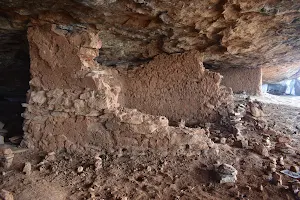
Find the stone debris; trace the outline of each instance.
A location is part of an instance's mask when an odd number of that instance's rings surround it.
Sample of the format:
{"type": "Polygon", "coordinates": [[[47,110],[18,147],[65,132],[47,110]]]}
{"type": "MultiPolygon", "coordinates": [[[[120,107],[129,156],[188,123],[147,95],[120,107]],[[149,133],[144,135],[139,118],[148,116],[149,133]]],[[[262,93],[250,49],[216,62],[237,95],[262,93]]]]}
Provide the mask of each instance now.
{"type": "Polygon", "coordinates": [[[272,157],[270,157],[270,162],[267,168],[268,171],[272,173],[272,172],[276,172],[276,169],[277,165],[276,167],[277,163],[276,158],[272,157]]]}
{"type": "Polygon", "coordinates": [[[291,142],[291,138],[288,136],[281,136],[283,135],[277,137],[277,142],[280,143],[285,143],[289,144],[291,142]]]}
{"type": "Polygon", "coordinates": [[[9,148],[0,148],[0,157],[1,163],[4,168],[9,168],[12,164],[14,156],[14,155],[13,151],[9,148]]]}
{"type": "Polygon", "coordinates": [[[294,165],[290,167],[290,171],[297,173],[299,173],[299,167],[298,166],[294,166],[294,165]]]}
{"type": "Polygon", "coordinates": [[[291,189],[291,192],[295,195],[296,199],[297,200],[299,200],[300,198],[300,181],[298,180],[292,180],[294,181],[289,181],[289,186],[288,184],[290,191],[291,189]]]}
{"type": "Polygon", "coordinates": [[[30,175],[32,171],[32,167],[30,162],[26,162],[24,166],[23,171],[27,177],[28,176],[30,175]]]}
{"type": "Polygon", "coordinates": [[[22,136],[12,136],[14,137],[10,137],[9,140],[12,144],[20,144],[23,138],[22,136]]]}
{"type": "Polygon", "coordinates": [[[287,154],[295,154],[295,149],[293,147],[286,143],[282,143],[278,142],[275,144],[275,150],[282,153],[287,154]]]}
{"type": "Polygon", "coordinates": [[[264,189],[263,185],[260,185],[259,188],[260,191],[263,191],[264,189]]]}
{"type": "Polygon", "coordinates": [[[36,165],[38,166],[42,166],[50,162],[52,162],[56,160],[55,152],[49,152],[41,162],[36,165]]]}
{"type": "Polygon", "coordinates": [[[247,148],[248,146],[248,140],[245,138],[244,138],[234,141],[234,146],[238,147],[239,148],[247,148]]]}
{"type": "Polygon", "coordinates": [[[88,189],[89,193],[90,193],[90,197],[91,199],[95,199],[96,198],[95,189],[91,187],[91,188],[88,189]]]}
{"type": "Polygon", "coordinates": [[[277,172],[273,172],[272,175],[272,182],[276,185],[282,185],[282,179],[281,174],[280,174],[277,172]]]}
{"type": "Polygon", "coordinates": [[[278,164],[282,166],[284,166],[285,165],[283,156],[280,156],[278,159],[278,164]]]}
{"type": "Polygon", "coordinates": [[[251,100],[248,102],[249,110],[252,116],[257,118],[265,116],[264,112],[263,111],[261,103],[257,101],[251,101],[251,100]]]}
{"type": "Polygon", "coordinates": [[[232,166],[228,164],[220,164],[216,169],[217,176],[220,183],[232,183],[236,182],[237,178],[237,173],[238,173],[236,169],[232,166]]]}
{"type": "Polygon", "coordinates": [[[0,199],[3,200],[14,200],[13,194],[10,192],[4,189],[3,188],[0,192],[0,199]]]}
{"type": "Polygon", "coordinates": [[[77,169],[78,174],[79,173],[82,173],[84,169],[82,166],[79,166],[77,169]]]}
{"type": "Polygon", "coordinates": [[[220,143],[222,144],[226,144],[226,138],[222,137],[221,139],[220,137],[220,143]]]}
{"type": "Polygon", "coordinates": [[[254,143],[253,150],[257,153],[263,156],[268,157],[269,155],[269,151],[267,147],[262,144],[256,143],[254,143]]]}
{"type": "Polygon", "coordinates": [[[271,144],[270,137],[268,135],[264,135],[263,140],[262,141],[264,145],[268,148],[271,148],[271,144]]]}
{"type": "Polygon", "coordinates": [[[44,160],[49,162],[57,160],[56,159],[55,152],[49,152],[45,157],[45,159],[44,160]]]}
{"type": "Polygon", "coordinates": [[[97,155],[95,157],[96,161],[95,162],[95,170],[97,171],[101,169],[102,169],[103,165],[103,162],[101,157],[97,155]]]}

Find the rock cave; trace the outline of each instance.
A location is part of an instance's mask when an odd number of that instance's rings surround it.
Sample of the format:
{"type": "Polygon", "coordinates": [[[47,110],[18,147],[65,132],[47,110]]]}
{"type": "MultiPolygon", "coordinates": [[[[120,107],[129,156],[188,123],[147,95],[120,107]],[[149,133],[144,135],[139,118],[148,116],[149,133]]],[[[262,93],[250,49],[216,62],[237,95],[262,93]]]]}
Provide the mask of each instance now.
{"type": "Polygon", "coordinates": [[[246,1],[204,0],[182,1],[160,0],[62,0],[58,2],[49,0],[1,0],[0,5],[0,140],[0,199],[11,200],[115,199],[119,200],[144,199],[300,199],[300,33],[300,2],[283,0],[246,1]]]}

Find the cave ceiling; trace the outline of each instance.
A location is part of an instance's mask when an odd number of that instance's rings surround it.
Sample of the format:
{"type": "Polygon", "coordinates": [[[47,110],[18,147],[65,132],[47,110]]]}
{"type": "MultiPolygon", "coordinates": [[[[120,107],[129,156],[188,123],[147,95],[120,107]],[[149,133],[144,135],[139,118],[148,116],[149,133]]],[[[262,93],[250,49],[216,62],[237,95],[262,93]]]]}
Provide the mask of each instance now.
{"type": "Polygon", "coordinates": [[[300,1],[290,0],[190,0],[183,1],[171,0],[62,0],[58,1],[48,0],[0,0],[0,19],[1,35],[6,32],[12,34],[17,30],[22,31],[34,21],[42,21],[60,24],[63,29],[70,30],[77,26],[91,26],[99,30],[102,43],[98,62],[107,65],[112,65],[136,63],[141,63],[149,60],[155,56],[162,53],[175,54],[195,49],[203,53],[203,60],[208,67],[215,68],[241,67],[252,68],[256,67],[293,68],[292,73],[299,71],[300,51],[300,1]]]}

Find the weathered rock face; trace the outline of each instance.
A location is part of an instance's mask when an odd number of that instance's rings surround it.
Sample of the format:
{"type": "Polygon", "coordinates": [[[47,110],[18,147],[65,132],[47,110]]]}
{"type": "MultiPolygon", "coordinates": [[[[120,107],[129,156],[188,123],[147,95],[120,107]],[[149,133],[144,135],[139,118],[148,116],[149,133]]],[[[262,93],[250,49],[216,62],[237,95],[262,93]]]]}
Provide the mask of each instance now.
{"type": "Polygon", "coordinates": [[[300,70],[299,68],[300,64],[298,63],[291,65],[269,66],[271,67],[262,68],[263,82],[266,83],[275,83],[286,79],[290,79],[300,77],[300,70]]]}
{"type": "Polygon", "coordinates": [[[169,120],[164,115],[176,120],[193,120],[197,123],[215,121],[218,117],[218,111],[226,111],[230,110],[232,102],[231,90],[220,86],[220,75],[216,73],[205,70],[202,64],[198,53],[192,52],[181,55],[168,55],[160,56],[142,68],[132,69],[125,67],[112,68],[99,65],[92,59],[97,56],[97,52],[101,45],[97,30],[91,28],[77,27],[71,31],[66,31],[59,25],[47,23],[36,24],[28,29],[28,39],[30,47],[32,80],[30,82],[31,89],[28,95],[28,104],[24,104],[26,111],[23,116],[25,120],[24,124],[25,138],[24,143],[29,147],[49,151],[65,149],[69,151],[96,149],[112,151],[125,148],[134,151],[141,151],[149,149],[164,151],[183,151],[187,148],[196,152],[210,147],[211,143],[206,134],[204,129],[198,128],[194,129],[169,126],[169,120]],[[150,80],[159,82],[167,81],[152,89],[149,84],[150,80]],[[155,98],[156,92],[167,94],[165,98],[155,98]],[[172,104],[173,111],[165,108],[160,110],[160,105],[166,106],[172,104]],[[176,73],[169,73],[165,70],[178,70],[179,77],[176,73]],[[160,69],[167,60],[168,64],[161,72],[160,69]],[[198,82],[207,87],[194,87],[198,82]],[[139,78],[138,73],[144,78],[139,78]],[[133,109],[137,108],[144,112],[133,109]],[[187,119],[187,115],[192,117],[187,119]],[[149,89],[148,93],[144,90],[149,89]]]}
{"type": "Polygon", "coordinates": [[[180,53],[194,49],[204,53],[203,60],[208,66],[225,68],[230,67],[245,67],[249,68],[260,67],[287,66],[299,63],[300,57],[299,50],[300,42],[299,29],[300,25],[299,14],[300,3],[298,1],[278,0],[246,1],[248,0],[234,1],[211,0],[207,1],[143,0],[73,0],[63,0],[59,1],[45,0],[37,0],[33,1],[25,0],[2,0],[0,4],[4,18],[1,23],[7,27],[20,27],[21,22],[26,25],[28,19],[33,18],[44,20],[66,25],[61,27],[67,30],[73,29],[75,24],[91,24],[101,32],[102,47],[98,61],[104,65],[133,64],[146,61],[161,53],[180,53]]]}

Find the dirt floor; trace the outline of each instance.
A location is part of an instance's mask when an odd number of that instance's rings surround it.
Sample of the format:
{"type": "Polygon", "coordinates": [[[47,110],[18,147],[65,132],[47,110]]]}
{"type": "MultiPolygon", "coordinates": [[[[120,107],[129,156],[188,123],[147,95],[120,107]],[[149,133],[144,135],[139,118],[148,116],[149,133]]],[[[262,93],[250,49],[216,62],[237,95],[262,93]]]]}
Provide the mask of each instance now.
{"type": "MultiPolygon", "coordinates": [[[[0,168],[0,188],[12,193],[16,200],[39,200],[88,199],[105,200],[112,199],[123,200],[138,199],[142,200],[147,199],[203,199],[207,200],[218,199],[248,199],[255,200],[260,199],[271,200],[294,199],[293,193],[286,187],[291,178],[282,174],[283,185],[275,186],[271,181],[270,171],[267,169],[272,157],[277,158],[284,156],[284,166],[277,165],[275,170],[288,169],[293,165],[300,166],[300,107],[294,107],[278,104],[263,103],[264,116],[259,119],[248,119],[244,117],[242,121],[245,128],[241,131],[243,136],[248,142],[248,146],[237,145],[232,138],[232,133],[227,127],[213,124],[210,129],[210,137],[216,143],[213,148],[200,152],[196,155],[163,155],[151,152],[146,152],[142,155],[135,155],[126,151],[110,154],[104,152],[89,156],[77,154],[71,154],[64,152],[48,155],[44,152],[21,151],[16,153],[12,165],[9,169],[0,168]],[[232,165],[238,171],[236,183],[217,183],[214,169],[216,164],[225,163],[232,165]],[[263,156],[252,150],[255,142],[262,143],[264,135],[269,135],[271,143],[269,156],[263,156]],[[30,161],[32,168],[26,175],[23,171],[24,164],[30,161]],[[282,139],[288,144],[288,148],[282,149],[276,145],[282,139]],[[221,144],[218,139],[226,137],[226,142],[221,144]]],[[[241,97],[236,97],[237,104],[245,100],[241,97]]]]}

